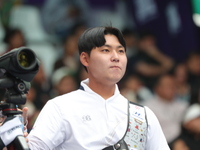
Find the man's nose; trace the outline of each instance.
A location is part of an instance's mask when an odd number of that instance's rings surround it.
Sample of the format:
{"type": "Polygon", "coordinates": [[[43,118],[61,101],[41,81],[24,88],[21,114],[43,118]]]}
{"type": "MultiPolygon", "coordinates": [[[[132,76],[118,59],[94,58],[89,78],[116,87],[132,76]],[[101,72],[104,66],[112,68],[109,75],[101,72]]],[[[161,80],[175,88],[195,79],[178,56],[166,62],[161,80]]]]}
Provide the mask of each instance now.
{"type": "Polygon", "coordinates": [[[115,51],[113,51],[111,59],[111,61],[115,62],[119,62],[119,57],[117,52],[115,51]]]}

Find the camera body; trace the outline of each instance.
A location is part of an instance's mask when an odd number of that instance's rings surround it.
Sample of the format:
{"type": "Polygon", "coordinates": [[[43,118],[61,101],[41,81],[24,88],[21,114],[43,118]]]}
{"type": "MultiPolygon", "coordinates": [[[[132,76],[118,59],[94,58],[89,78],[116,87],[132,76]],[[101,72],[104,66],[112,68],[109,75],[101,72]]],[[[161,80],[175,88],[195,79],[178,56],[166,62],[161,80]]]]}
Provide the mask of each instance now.
{"type": "MultiPolygon", "coordinates": [[[[3,54],[5,55],[0,56],[0,87],[1,89],[5,89],[4,99],[0,101],[0,111],[2,111],[2,115],[6,116],[6,119],[13,118],[13,116],[21,116],[22,112],[17,109],[18,108],[17,104],[25,104],[26,102],[26,95],[28,92],[30,88],[30,83],[38,71],[39,69],[39,61],[36,57],[35,53],[30,49],[25,47],[21,47],[11,50],[10,52],[3,54]]],[[[22,150],[30,150],[27,145],[24,137],[20,135],[20,136],[15,137],[14,142],[13,140],[14,148],[11,142],[8,149],[16,148],[22,150]]]]}
{"type": "Polygon", "coordinates": [[[31,82],[38,71],[40,62],[39,61],[36,57],[35,52],[30,49],[26,47],[22,47],[11,50],[7,53],[3,54],[5,55],[0,56],[0,88],[5,89],[6,89],[5,97],[4,102],[6,103],[21,104],[25,104],[26,102],[26,95],[28,92],[30,88],[30,82],[31,82]]]}

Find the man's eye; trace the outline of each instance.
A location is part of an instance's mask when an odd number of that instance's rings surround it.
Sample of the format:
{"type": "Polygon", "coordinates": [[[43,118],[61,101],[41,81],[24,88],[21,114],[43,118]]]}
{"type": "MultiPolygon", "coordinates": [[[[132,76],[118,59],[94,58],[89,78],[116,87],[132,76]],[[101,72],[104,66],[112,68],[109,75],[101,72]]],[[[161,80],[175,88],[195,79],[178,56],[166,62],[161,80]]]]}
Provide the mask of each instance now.
{"type": "Polygon", "coordinates": [[[104,49],[101,51],[105,52],[109,52],[109,50],[108,49],[104,49]]]}
{"type": "Polygon", "coordinates": [[[119,50],[119,53],[125,53],[125,50],[119,50]]]}

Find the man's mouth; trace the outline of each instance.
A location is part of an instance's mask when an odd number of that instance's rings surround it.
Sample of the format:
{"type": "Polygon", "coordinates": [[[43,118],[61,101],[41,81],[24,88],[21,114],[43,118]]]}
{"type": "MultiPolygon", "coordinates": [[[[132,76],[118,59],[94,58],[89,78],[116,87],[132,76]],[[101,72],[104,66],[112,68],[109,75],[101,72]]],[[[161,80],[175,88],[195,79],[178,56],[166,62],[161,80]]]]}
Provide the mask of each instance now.
{"type": "Polygon", "coordinates": [[[121,69],[119,66],[111,66],[111,68],[114,68],[121,69]]]}

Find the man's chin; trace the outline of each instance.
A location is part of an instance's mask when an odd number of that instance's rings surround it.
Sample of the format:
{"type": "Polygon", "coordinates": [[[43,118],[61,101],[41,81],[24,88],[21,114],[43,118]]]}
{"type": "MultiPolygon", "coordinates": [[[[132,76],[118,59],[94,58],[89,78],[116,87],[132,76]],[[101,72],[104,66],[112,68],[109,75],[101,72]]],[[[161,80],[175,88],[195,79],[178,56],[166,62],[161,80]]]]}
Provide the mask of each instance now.
{"type": "Polygon", "coordinates": [[[115,77],[117,76],[110,78],[109,80],[114,83],[115,83],[115,84],[119,82],[122,78],[121,76],[119,77],[115,77]]]}

